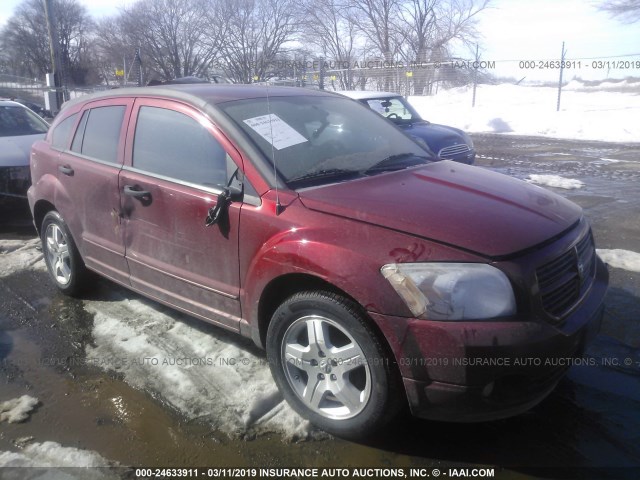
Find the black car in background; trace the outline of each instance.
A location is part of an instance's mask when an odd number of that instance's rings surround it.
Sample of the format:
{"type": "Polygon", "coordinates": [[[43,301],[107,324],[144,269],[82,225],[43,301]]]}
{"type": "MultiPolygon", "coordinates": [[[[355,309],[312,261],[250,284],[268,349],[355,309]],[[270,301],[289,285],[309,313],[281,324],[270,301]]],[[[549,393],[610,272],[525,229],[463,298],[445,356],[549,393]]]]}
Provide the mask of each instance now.
{"type": "Polygon", "coordinates": [[[476,155],[473,143],[469,135],[457,128],[432,123],[423,119],[403,96],[395,93],[371,91],[341,91],[337,93],[359,101],[385,117],[414,138],[424,141],[433,152],[441,159],[447,159],[467,164],[473,164],[476,155]]]}

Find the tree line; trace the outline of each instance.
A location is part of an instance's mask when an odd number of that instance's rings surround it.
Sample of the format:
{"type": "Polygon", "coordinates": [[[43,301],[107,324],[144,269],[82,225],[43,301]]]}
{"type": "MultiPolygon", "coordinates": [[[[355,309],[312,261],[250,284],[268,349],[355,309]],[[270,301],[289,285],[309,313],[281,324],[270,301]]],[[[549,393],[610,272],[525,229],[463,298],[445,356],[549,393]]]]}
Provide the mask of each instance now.
{"type": "MultiPolygon", "coordinates": [[[[210,79],[219,75],[237,83],[251,83],[276,78],[302,77],[320,59],[346,68],[337,69],[331,74],[340,89],[352,89],[365,80],[349,67],[364,60],[412,63],[441,62],[451,58],[453,48],[473,44],[478,40],[477,21],[480,13],[487,8],[490,0],[138,0],[123,8],[114,16],[94,19],[78,0],[51,0],[58,33],[65,80],[70,85],[118,84],[121,80],[115,73],[130,69],[138,50],[144,79],[162,81],[188,76],[210,79]]],[[[42,79],[51,69],[43,0],[23,0],[0,32],[0,69],[6,73],[42,79]]],[[[425,89],[427,77],[414,79],[416,92],[425,89]]]]}

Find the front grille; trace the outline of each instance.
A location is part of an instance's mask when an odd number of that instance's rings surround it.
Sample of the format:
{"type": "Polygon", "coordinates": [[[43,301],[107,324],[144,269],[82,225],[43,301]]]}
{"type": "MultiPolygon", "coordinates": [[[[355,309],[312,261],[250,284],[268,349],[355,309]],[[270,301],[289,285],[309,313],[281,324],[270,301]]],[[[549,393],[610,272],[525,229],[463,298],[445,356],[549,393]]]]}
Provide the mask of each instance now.
{"type": "Polygon", "coordinates": [[[595,248],[591,232],[588,232],[577,244],[555,259],[537,268],[536,273],[542,304],[545,311],[557,320],[564,316],[579,301],[595,271],[595,248]]]}
{"type": "Polygon", "coordinates": [[[470,151],[469,145],[463,144],[458,144],[456,145],[449,146],[442,149],[438,152],[438,156],[443,159],[447,159],[455,157],[461,154],[464,154],[470,151]]]}

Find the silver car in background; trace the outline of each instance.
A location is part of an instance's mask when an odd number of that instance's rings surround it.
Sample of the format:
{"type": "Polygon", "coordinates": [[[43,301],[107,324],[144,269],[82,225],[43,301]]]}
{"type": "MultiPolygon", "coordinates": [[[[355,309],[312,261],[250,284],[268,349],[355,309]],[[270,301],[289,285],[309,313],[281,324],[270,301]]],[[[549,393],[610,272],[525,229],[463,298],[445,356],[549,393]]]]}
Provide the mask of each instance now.
{"type": "Polygon", "coordinates": [[[26,194],[31,182],[29,163],[30,150],[33,143],[44,138],[49,126],[43,119],[31,110],[20,103],[8,100],[0,100],[0,201],[4,200],[9,197],[26,198],[26,194]]]}

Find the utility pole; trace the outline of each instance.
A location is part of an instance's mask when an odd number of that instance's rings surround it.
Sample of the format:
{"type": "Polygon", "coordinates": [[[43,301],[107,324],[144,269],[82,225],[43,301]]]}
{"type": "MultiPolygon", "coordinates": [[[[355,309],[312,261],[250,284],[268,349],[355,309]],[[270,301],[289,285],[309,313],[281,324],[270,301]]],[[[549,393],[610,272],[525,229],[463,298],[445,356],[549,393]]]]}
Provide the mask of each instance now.
{"type": "Polygon", "coordinates": [[[476,50],[474,70],[473,83],[473,91],[472,104],[472,108],[475,107],[476,99],[477,77],[478,73],[479,61],[479,47],[477,43],[476,45],[476,50]]]}
{"type": "Polygon", "coordinates": [[[136,50],[135,56],[134,63],[137,67],[137,83],[138,87],[140,87],[144,85],[143,78],[142,63],[140,51],[140,47],[139,46],[136,50]]]}
{"type": "Polygon", "coordinates": [[[325,67],[325,61],[324,57],[321,57],[320,60],[319,82],[319,89],[323,91],[325,87],[324,83],[325,67]]]}
{"type": "Polygon", "coordinates": [[[566,53],[565,48],[565,42],[563,41],[562,45],[562,49],[560,62],[560,66],[559,81],[558,88],[557,107],[557,111],[559,111],[560,107],[561,96],[562,86],[563,75],[563,71],[565,60],[566,53]]]}
{"type": "Polygon", "coordinates": [[[57,31],[57,27],[55,21],[55,17],[51,0],[41,0],[43,1],[49,41],[51,61],[55,92],[56,102],[56,111],[58,110],[64,101],[62,86],[62,71],[59,47],[59,41],[57,31]]]}

